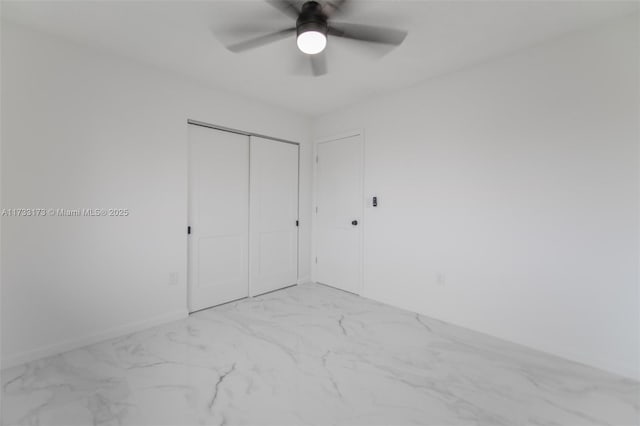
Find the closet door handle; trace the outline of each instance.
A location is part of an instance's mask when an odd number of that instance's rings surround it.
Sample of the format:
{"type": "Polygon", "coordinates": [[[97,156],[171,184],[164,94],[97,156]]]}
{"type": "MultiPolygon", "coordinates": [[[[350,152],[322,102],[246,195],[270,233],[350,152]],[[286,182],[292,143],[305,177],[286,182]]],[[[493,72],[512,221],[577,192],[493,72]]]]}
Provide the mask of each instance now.
{"type": "Polygon", "coordinates": [[[350,223],[354,226],[357,226],[358,225],[358,221],[356,220],[354,220],[350,223]]]}

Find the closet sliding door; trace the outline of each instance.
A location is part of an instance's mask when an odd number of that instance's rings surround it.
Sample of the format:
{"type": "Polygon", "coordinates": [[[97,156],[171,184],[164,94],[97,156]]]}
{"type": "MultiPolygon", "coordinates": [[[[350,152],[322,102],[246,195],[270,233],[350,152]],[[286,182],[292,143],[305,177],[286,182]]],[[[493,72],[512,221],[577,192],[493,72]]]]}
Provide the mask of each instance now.
{"type": "Polygon", "coordinates": [[[190,312],[206,308],[248,296],[249,186],[249,140],[248,136],[193,125],[189,125],[189,223],[190,231],[188,246],[188,303],[190,312]]]}
{"type": "Polygon", "coordinates": [[[252,136],[250,149],[250,292],[252,296],[289,286],[297,283],[298,241],[298,145],[280,142],[252,136]]]}

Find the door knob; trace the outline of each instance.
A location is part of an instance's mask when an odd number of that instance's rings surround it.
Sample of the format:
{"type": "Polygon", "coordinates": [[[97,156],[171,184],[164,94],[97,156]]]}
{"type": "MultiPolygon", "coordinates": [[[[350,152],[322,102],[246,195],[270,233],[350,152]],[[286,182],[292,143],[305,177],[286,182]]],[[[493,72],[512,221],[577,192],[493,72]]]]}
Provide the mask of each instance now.
{"type": "Polygon", "coordinates": [[[358,224],[358,221],[356,220],[354,220],[350,223],[355,226],[359,225],[358,224]]]}

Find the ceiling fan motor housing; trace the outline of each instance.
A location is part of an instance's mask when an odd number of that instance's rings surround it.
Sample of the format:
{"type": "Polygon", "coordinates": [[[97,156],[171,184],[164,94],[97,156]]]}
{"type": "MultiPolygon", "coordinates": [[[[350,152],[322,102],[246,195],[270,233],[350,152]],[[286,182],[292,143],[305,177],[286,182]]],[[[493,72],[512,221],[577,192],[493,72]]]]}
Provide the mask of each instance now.
{"type": "Polygon", "coordinates": [[[302,9],[296,23],[297,35],[310,31],[314,31],[319,32],[326,36],[328,28],[327,19],[323,12],[320,4],[315,1],[307,1],[302,7],[302,9]]]}

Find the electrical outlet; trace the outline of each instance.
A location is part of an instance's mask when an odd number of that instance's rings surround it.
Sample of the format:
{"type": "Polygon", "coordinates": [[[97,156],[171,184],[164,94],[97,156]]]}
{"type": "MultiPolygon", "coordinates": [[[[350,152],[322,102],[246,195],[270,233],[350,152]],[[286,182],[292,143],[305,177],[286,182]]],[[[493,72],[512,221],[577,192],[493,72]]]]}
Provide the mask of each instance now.
{"type": "Polygon", "coordinates": [[[178,272],[171,272],[169,275],[169,285],[172,286],[177,286],[179,283],[179,276],[178,272]]]}

